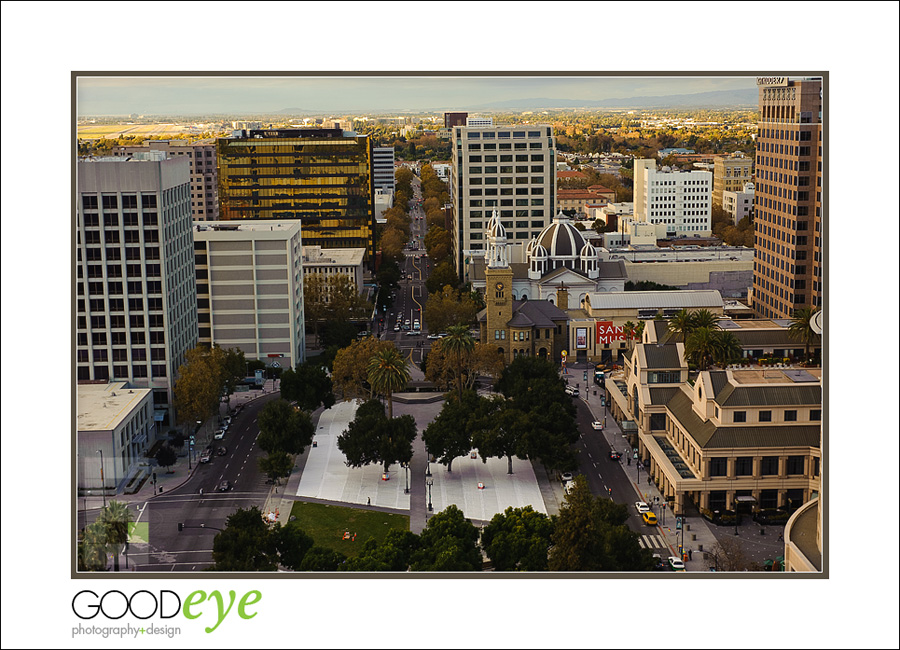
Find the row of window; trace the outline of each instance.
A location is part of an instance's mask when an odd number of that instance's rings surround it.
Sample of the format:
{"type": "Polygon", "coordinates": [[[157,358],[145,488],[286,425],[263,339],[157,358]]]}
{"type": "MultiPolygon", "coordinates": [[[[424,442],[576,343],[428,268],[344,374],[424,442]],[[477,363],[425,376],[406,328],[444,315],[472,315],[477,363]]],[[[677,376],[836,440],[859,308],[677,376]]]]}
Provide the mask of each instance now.
{"type": "MultiPolygon", "coordinates": [[[[785,422],[793,422],[797,421],[798,413],[797,409],[786,409],[783,414],[785,422]]],[[[733,422],[738,423],[747,423],[747,411],[733,411],[733,422]]],[[[758,412],[758,422],[771,422],[773,413],[771,410],[762,410],[758,412]]],[[[809,409],[809,421],[816,422],[821,420],[821,409],[809,409]]]]}
{"type": "MultiPolygon", "coordinates": [[[[94,362],[105,362],[109,360],[109,354],[111,350],[113,363],[129,362],[129,348],[99,348],[93,350],[91,355],[87,349],[77,349],[77,363],[88,363],[91,356],[94,362]]],[[[153,361],[165,361],[166,357],[166,348],[164,347],[152,347],[150,350],[150,359],[153,361]]],[[[130,349],[131,361],[147,361],[147,350],[143,347],[130,349]]]]}
{"type": "MultiPolygon", "coordinates": [[[[145,364],[132,364],[130,374],[128,365],[119,365],[113,366],[113,373],[112,378],[121,379],[126,379],[130,377],[137,378],[146,378],[151,375],[154,378],[165,378],[167,375],[165,364],[153,364],[149,366],[145,364]]],[[[85,381],[94,380],[107,381],[111,378],[108,365],[94,365],[92,374],[90,366],[79,366],[77,370],[77,376],[79,381],[85,381]]]]}
{"type": "MultiPolygon", "coordinates": [[[[143,328],[146,326],[150,328],[161,328],[165,327],[165,315],[161,313],[150,313],[145,319],[145,315],[141,313],[130,313],[127,320],[129,328],[143,328]]],[[[126,319],[125,315],[110,314],[108,320],[110,329],[125,329],[126,325],[126,319]]],[[[95,330],[105,329],[107,324],[107,316],[103,315],[92,315],[90,318],[90,327],[92,331],[95,330]]],[[[87,316],[77,316],[77,329],[82,330],[87,329],[87,316]]]]}
{"type": "MultiPolygon", "coordinates": [[[[92,332],[90,337],[91,345],[95,347],[110,345],[118,345],[123,346],[129,344],[129,338],[131,345],[139,346],[146,345],[148,333],[143,331],[120,332],[114,331],[109,333],[109,338],[106,332],[92,332]]],[[[149,334],[149,340],[151,345],[165,345],[165,332],[151,331],[149,334]]],[[[76,336],[77,346],[82,347],[87,347],[88,343],[88,336],[86,332],[78,332],[76,336]]],[[[132,358],[139,358],[134,356],[134,350],[132,358]]]]}
{"type": "Polygon", "coordinates": [[[533,142],[529,143],[515,143],[514,145],[510,143],[499,143],[499,145],[494,143],[484,143],[483,145],[479,143],[470,143],[466,146],[468,151],[495,151],[524,150],[528,149],[535,150],[539,150],[543,148],[541,142],[533,142]]]}
{"type": "MultiPolygon", "coordinates": [[[[801,455],[786,456],[785,463],[785,475],[806,475],[806,457],[801,455]]],[[[759,459],[759,476],[775,476],[779,474],[780,456],[764,456],[759,459]]],[[[753,476],[753,457],[746,456],[734,458],[734,476],[753,476]]],[[[714,457],[709,459],[709,477],[723,477],[728,475],[727,471],[728,458],[714,457]]],[[[816,463],[815,475],[818,475],[818,463],[816,463]]]]}
{"type": "MultiPolygon", "coordinates": [[[[154,228],[158,227],[158,215],[155,210],[151,212],[144,212],[141,219],[137,212],[124,212],[121,214],[122,218],[122,224],[126,227],[135,227],[154,228]]],[[[100,226],[100,215],[97,213],[85,213],[81,215],[83,224],[85,228],[95,228],[100,226]]],[[[119,213],[104,213],[103,218],[103,224],[105,228],[119,227],[119,213]]]]}
{"type": "MultiPolygon", "coordinates": [[[[466,136],[470,139],[477,139],[481,138],[486,140],[495,138],[502,139],[509,139],[511,135],[515,139],[526,138],[526,131],[515,131],[511,132],[507,131],[500,131],[496,132],[490,131],[479,132],[475,131],[465,131],[466,136]]],[[[540,131],[527,131],[527,138],[540,138],[541,134],[540,131]]]]}

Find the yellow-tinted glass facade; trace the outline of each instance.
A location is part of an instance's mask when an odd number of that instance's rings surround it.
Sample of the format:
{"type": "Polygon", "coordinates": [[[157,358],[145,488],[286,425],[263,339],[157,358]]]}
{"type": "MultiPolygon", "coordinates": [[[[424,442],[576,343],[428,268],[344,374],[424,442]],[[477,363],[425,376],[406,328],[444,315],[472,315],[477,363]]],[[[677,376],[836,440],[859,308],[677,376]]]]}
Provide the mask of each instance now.
{"type": "Polygon", "coordinates": [[[346,135],[341,129],[276,129],[244,132],[244,137],[225,138],[217,140],[217,161],[221,220],[264,219],[301,219],[303,244],[328,248],[364,248],[367,260],[374,260],[374,216],[371,142],[367,136],[346,135]]]}

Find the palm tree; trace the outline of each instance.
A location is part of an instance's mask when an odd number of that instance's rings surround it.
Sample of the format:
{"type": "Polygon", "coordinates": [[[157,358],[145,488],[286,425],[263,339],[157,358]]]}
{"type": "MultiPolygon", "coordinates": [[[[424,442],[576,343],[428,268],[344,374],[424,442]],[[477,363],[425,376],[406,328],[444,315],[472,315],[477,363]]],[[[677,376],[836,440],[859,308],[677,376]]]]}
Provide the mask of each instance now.
{"type": "Polygon", "coordinates": [[[701,327],[691,331],[685,344],[685,354],[689,357],[697,364],[700,371],[705,370],[708,358],[712,355],[715,348],[715,330],[709,327],[701,327]]]}
{"type": "Polygon", "coordinates": [[[119,556],[122,546],[127,543],[129,532],[129,525],[134,519],[133,513],[128,509],[127,504],[113,500],[100,513],[97,522],[104,532],[107,546],[112,548],[114,556],[114,570],[119,571],[119,556]]]}
{"type": "Polygon", "coordinates": [[[683,309],[673,314],[669,319],[668,329],[673,334],[678,335],[680,341],[686,342],[689,334],[693,327],[693,320],[690,313],[687,309],[683,309]]]}
{"type": "Polygon", "coordinates": [[[107,565],[106,544],[106,531],[98,521],[85,528],[80,535],[77,552],[78,571],[104,571],[107,565]]]}
{"type": "Polygon", "coordinates": [[[694,329],[702,327],[717,328],[719,317],[715,315],[707,309],[701,309],[692,312],[690,316],[691,322],[691,329],[694,329]]]}
{"type": "Polygon", "coordinates": [[[462,400],[462,354],[464,351],[468,352],[474,348],[474,340],[468,329],[465,325],[455,325],[447,328],[448,336],[442,340],[442,348],[448,352],[455,352],[457,362],[456,375],[458,394],[462,400]]]}
{"type": "Polygon", "coordinates": [[[790,338],[804,342],[805,348],[805,353],[807,364],[810,360],[810,348],[812,343],[816,342],[818,335],[812,327],[812,320],[818,310],[816,307],[806,307],[795,311],[788,329],[790,338]]]}
{"type": "Polygon", "coordinates": [[[714,345],[712,353],[713,359],[717,364],[723,367],[732,361],[738,359],[742,356],[742,347],[736,336],[731,332],[718,329],[713,331],[713,341],[714,345]]]}
{"type": "Polygon", "coordinates": [[[406,386],[410,379],[410,375],[406,360],[395,346],[391,345],[375,352],[369,360],[367,378],[374,391],[387,397],[388,405],[388,417],[392,419],[392,393],[406,386]]]}

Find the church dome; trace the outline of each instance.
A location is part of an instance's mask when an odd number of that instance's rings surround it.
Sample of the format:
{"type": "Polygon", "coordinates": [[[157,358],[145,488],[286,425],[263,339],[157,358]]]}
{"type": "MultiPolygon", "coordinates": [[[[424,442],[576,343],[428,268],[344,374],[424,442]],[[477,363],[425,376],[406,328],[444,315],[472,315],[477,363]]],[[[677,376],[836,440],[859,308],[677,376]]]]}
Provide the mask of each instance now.
{"type": "Polygon", "coordinates": [[[597,250],[590,242],[586,242],[580,252],[580,258],[595,258],[597,255],[597,250]]]}
{"type": "Polygon", "coordinates": [[[544,259],[548,257],[548,252],[546,248],[540,244],[536,244],[531,253],[531,257],[538,259],[544,259]]]}
{"type": "Polygon", "coordinates": [[[499,215],[495,209],[487,225],[487,238],[501,238],[505,239],[507,236],[506,231],[499,219],[499,215]]]}
{"type": "Polygon", "coordinates": [[[547,250],[551,258],[562,260],[576,260],[580,251],[585,247],[585,241],[579,230],[574,227],[570,218],[560,212],[550,225],[546,226],[537,237],[537,242],[547,250]]]}

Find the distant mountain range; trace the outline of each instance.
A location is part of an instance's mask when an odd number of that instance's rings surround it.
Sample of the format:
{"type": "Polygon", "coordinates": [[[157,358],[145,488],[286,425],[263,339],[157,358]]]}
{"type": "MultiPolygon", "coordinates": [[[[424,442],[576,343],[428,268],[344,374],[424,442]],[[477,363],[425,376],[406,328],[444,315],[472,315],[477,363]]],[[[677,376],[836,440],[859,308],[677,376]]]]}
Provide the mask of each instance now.
{"type": "Polygon", "coordinates": [[[658,96],[650,96],[606,99],[597,101],[537,98],[493,102],[471,107],[471,110],[499,110],[522,109],[530,110],[543,109],[578,108],[618,108],[622,109],[645,108],[668,108],[754,107],[758,105],[758,90],[753,88],[742,90],[713,91],[701,93],[658,96]]]}

